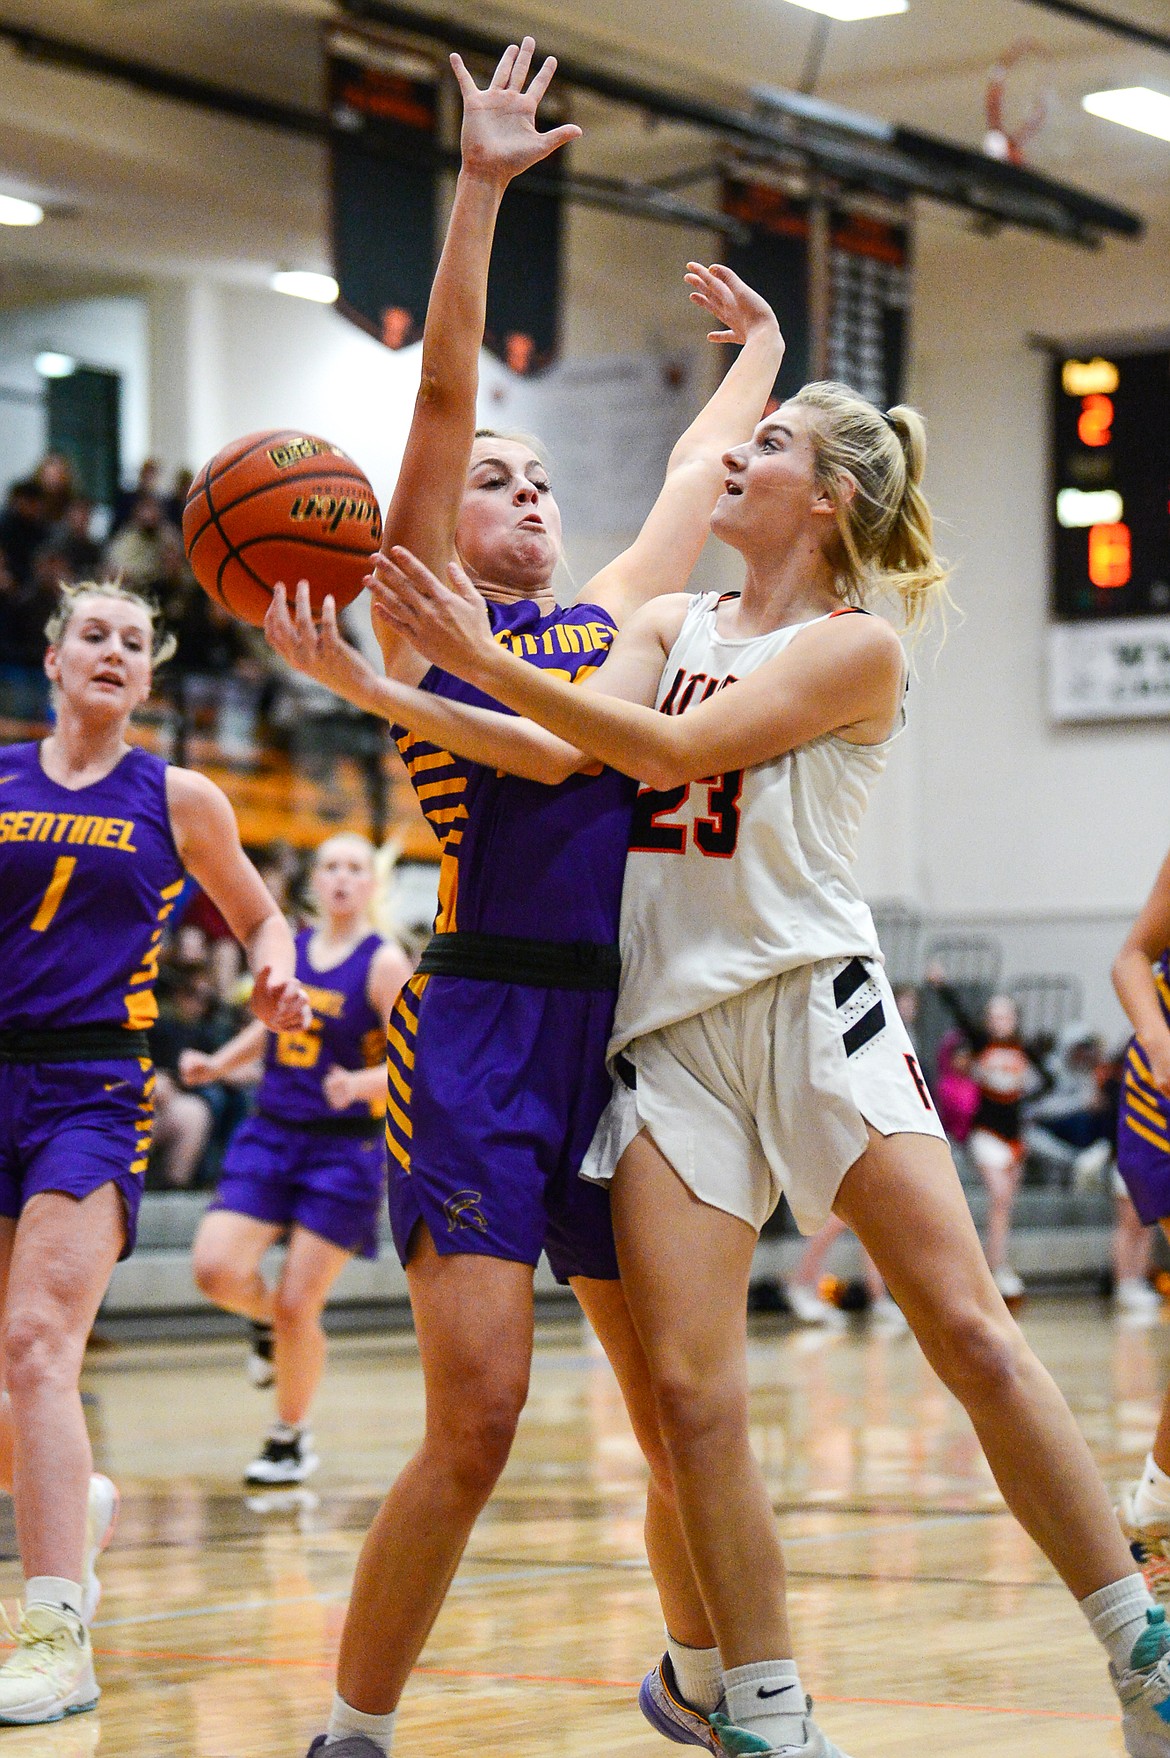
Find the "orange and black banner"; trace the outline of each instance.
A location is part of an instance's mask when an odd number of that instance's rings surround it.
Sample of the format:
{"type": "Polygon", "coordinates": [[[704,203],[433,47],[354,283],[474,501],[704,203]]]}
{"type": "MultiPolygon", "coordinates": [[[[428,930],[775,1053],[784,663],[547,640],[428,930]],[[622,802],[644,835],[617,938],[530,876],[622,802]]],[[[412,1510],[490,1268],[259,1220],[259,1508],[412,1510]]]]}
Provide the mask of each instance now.
{"type": "Polygon", "coordinates": [[[436,260],[437,136],[437,70],[427,58],[353,31],[331,32],[328,41],[329,102],[334,129],[331,151],[332,222],[334,273],[340,288],[338,309],[393,349],[420,339],[436,260]]]}
{"type": "MultiPolygon", "coordinates": [[[[538,372],[552,363],[558,351],[564,227],[564,204],[560,187],[563,175],[562,152],[512,182],[505,196],[499,216],[488,287],[485,344],[514,371],[523,375],[538,372]]],[[[541,128],[555,125],[542,109],[541,128]]]]}

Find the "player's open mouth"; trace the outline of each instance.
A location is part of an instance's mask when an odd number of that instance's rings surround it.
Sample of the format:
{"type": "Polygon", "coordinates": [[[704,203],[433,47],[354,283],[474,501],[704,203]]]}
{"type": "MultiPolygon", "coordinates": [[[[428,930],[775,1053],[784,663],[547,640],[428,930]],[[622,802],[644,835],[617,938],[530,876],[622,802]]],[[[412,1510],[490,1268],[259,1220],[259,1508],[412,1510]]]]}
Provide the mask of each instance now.
{"type": "Polygon", "coordinates": [[[735,496],[742,495],[743,491],[742,486],[734,479],[728,478],[725,483],[725,493],[735,496]]]}
{"type": "Polygon", "coordinates": [[[123,687],[124,681],[122,676],[109,672],[101,672],[94,675],[93,682],[100,684],[104,684],[119,688],[123,687]]]}

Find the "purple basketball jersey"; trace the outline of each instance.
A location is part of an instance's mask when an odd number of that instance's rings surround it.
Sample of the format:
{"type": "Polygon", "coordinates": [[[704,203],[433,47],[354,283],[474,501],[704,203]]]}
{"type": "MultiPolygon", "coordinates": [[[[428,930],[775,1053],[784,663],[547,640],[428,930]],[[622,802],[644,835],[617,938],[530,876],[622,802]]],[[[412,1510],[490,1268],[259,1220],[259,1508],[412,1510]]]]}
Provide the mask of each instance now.
{"type": "Polygon", "coordinates": [[[105,779],[80,789],[69,789],[50,779],[41,768],[39,746],[31,741],[0,749],[0,1027],[43,1030],[100,1024],[145,1030],[158,1015],[154,992],[163,927],[184,888],[183,872],[172,834],[166,800],[166,762],[142,749],[130,749],[105,779]]]}
{"type": "Polygon", "coordinates": [[[383,942],[372,932],[338,965],[321,972],[311,964],[307,953],[313,930],[305,929],[296,938],[296,976],[306,988],[314,1016],[305,1031],[283,1032],[270,1037],[266,1055],[265,1072],[257,1097],[257,1110],[286,1122],[381,1117],[385,1103],[354,1104],[339,1111],[327,1105],[322,1086],[323,1077],[334,1064],[350,1071],[380,1065],[386,1053],[385,1024],[369,1001],[367,991],[370,964],[383,942]]]}
{"type": "MultiPolygon", "coordinates": [[[[1153,1083],[1152,1074],[1136,1035],[1130,1041],[1125,1054],[1118,1116],[1117,1167],[1141,1220],[1149,1226],[1170,1216],[1170,1104],[1153,1083]]],[[[1154,968],[1154,978],[1164,1018],[1170,1025],[1170,950],[1163,953],[1154,968]]]]}
{"type": "MultiPolygon", "coordinates": [[[[554,787],[485,769],[397,729],[399,747],[423,811],[443,846],[436,932],[460,930],[541,940],[615,943],[635,784],[608,768],[598,776],[575,775],[554,787]]],[[[529,663],[577,682],[602,665],[617,629],[610,615],[598,606],[580,604],[543,615],[537,603],[527,600],[507,605],[487,604],[495,639],[529,663]]],[[[498,702],[449,674],[432,667],[420,686],[442,698],[500,709],[498,702]]]]}

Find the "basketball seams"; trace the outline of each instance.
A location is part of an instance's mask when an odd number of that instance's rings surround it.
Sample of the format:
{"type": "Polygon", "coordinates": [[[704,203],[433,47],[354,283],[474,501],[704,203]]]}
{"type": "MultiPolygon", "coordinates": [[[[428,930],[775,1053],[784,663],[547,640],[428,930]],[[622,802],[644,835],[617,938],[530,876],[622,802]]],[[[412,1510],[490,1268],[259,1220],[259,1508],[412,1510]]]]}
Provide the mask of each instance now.
{"type": "MultiPolygon", "coordinates": [[[[282,475],[278,482],[269,481],[249,489],[219,506],[218,511],[220,515],[225,515],[256,496],[275,491],[288,484],[302,483],[314,475],[321,476],[324,472],[318,460],[314,469],[300,474],[282,475]]],[[[353,478],[341,476],[337,480],[354,482],[365,489],[370,487],[368,480],[358,466],[346,458],[340,461],[352,463],[353,478]]],[[[209,517],[187,543],[189,557],[199,539],[214,521],[209,517]]],[[[215,478],[217,485],[241,462],[243,458],[235,460],[215,478]]],[[[201,491],[206,495],[210,506],[210,497],[205,486],[201,491]]]]}

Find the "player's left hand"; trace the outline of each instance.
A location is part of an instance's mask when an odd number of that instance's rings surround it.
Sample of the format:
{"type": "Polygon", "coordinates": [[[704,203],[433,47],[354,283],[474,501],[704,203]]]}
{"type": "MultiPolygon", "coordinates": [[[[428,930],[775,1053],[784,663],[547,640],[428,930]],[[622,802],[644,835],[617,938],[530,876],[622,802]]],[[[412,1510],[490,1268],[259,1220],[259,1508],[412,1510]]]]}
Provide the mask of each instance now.
{"type": "Polygon", "coordinates": [[[305,1031],[312,1023],[312,1009],[305,988],[294,977],[273,983],[270,967],[266,966],[256,975],[250,1002],[251,1012],[273,1031],[305,1031]]]}
{"type": "Polygon", "coordinates": [[[290,665],[360,707],[366,707],[371,685],[377,683],[377,674],[361,653],[343,638],[338,625],[335,602],[331,594],[323,602],[319,626],[312,617],[309,583],[304,579],[297,584],[294,613],[290,615],[287,591],[283,583],[277,583],[264,624],[266,640],[290,665]]]}
{"type": "Polygon", "coordinates": [[[456,562],[449,563],[446,585],[409,550],[395,545],[389,552],[377,555],[374,574],[367,580],[373,601],[373,615],[381,616],[423,656],[433,664],[473,682],[477,660],[494,647],[486,603],[462,567],[456,562]]]}
{"type": "Polygon", "coordinates": [[[768,334],[778,339],[782,358],[784,345],[775,314],[765,299],[729,268],[716,264],[708,267],[698,262],[689,262],[684,279],[690,290],[690,300],[707,311],[722,327],[709,332],[708,339],[718,343],[743,344],[754,334],[768,334]]]}
{"type": "Polygon", "coordinates": [[[358,1095],[353,1090],[353,1073],[335,1064],[329,1068],[322,1081],[322,1088],[324,1096],[331,1109],[341,1111],[354,1103],[358,1095]]]}

